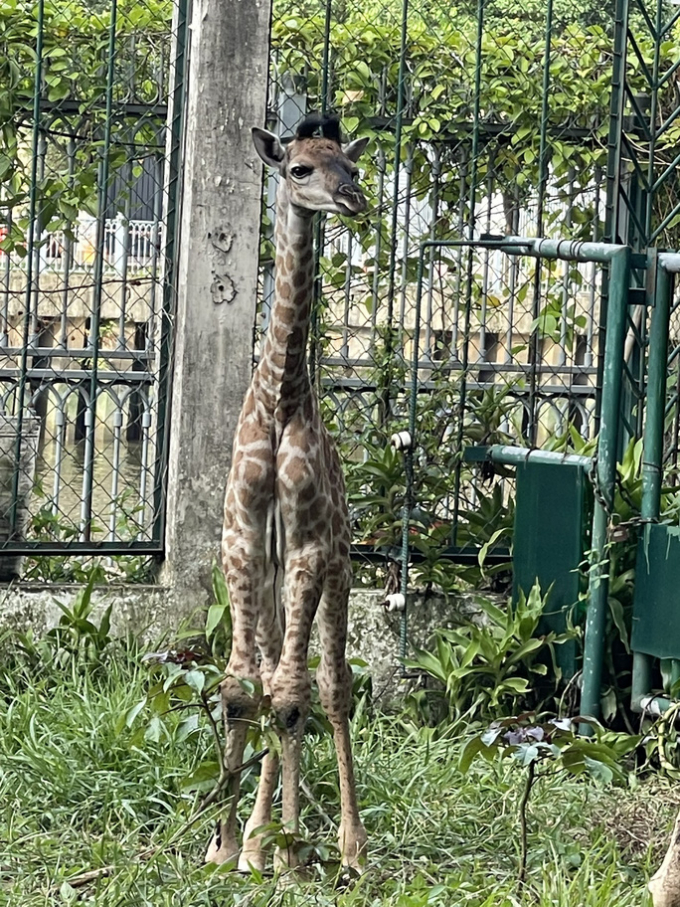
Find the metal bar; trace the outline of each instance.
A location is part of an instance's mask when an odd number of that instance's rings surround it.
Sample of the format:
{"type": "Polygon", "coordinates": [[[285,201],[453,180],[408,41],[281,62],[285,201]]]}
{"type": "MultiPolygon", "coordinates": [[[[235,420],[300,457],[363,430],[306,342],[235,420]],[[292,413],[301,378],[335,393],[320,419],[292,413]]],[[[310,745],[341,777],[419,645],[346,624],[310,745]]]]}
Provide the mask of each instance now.
{"type": "MultiPolygon", "coordinates": [[[[547,127],[549,112],[550,66],[553,7],[553,0],[547,0],[544,59],[543,66],[541,116],[539,150],[539,174],[536,231],[537,236],[541,236],[544,231],[543,217],[548,174],[548,160],[547,127]]],[[[538,426],[537,411],[537,376],[536,369],[539,357],[539,345],[540,341],[538,327],[534,326],[529,341],[528,359],[529,365],[529,442],[532,446],[536,444],[538,426]]],[[[536,325],[540,315],[541,295],[541,260],[536,263],[534,274],[532,316],[533,324],[536,325]]]]}
{"type": "Polygon", "coordinates": [[[677,10],[672,16],[668,22],[664,25],[659,34],[659,38],[661,38],[673,27],[680,17],[680,10],[677,10]]]}
{"type": "Polygon", "coordinates": [[[127,542],[117,541],[112,542],[107,540],[97,541],[91,540],[87,542],[73,541],[59,543],[45,540],[23,540],[19,542],[6,542],[0,544],[0,553],[23,555],[59,556],[66,555],[88,555],[95,556],[107,554],[114,555],[130,555],[139,552],[162,555],[164,550],[157,541],[148,541],[132,540],[127,542]]]}
{"type": "Polygon", "coordinates": [[[33,105],[32,151],[29,199],[29,216],[27,243],[28,249],[28,259],[24,317],[23,322],[23,347],[21,355],[21,368],[17,399],[17,434],[14,454],[15,458],[12,481],[12,496],[10,514],[9,539],[16,533],[20,471],[20,462],[25,400],[28,375],[29,334],[31,319],[31,300],[33,248],[39,227],[39,215],[37,205],[38,146],[40,131],[40,99],[42,83],[43,31],[44,15],[44,0],[37,0],[37,22],[35,78],[33,105]]]}
{"type": "Polygon", "coordinates": [[[170,384],[172,372],[172,314],[174,310],[177,266],[177,252],[179,237],[179,219],[181,163],[184,116],[184,95],[187,53],[188,5],[191,0],[178,0],[175,9],[174,50],[172,85],[172,112],[165,198],[165,246],[163,260],[163,277],[158,356],[158,366],[156,379],[157,395],[157,418],[155,448],[152,539],[163,547],[165,535],[166,505],[165,495],[166,481],[166,466],[168,458],[170,384]]]}
{"type": "Polygon", "coordinates": [[[351,302],[352,266],[353,242],[353,233],[348,230],[347,241],[347,257],[345,265],[344,298],[344,302],[342,332],[342,341],[341,356],[345,358],[349,358],[349,326],[351,302]]]}
{"type": "MultiPolygon", "coordinates": [[[[48,358],[64,360],[75,362],[91,356],[91,348],[75,348],[65,349],[58,347],[35,346],[31,350],[31,356],[40,359],[48,358]]],[[[149,364],[153,358],[153,354],[145,350],[100,350],[100,359],[106,359],[114,361],[130,361],[149,364]]],[[[19,357],[23,351],[24,347],[9,347],[2,349],[2,358],[19,357]]],[[[63,369],[64,374],[72,374],[68,369],[63,369]]]]}
{"type": "MultiPolygon", "coordinates": [[[[560,342],[558,367],[564,366],[567,361],[567,350],[569,334],[568,327],[568,305],[571,294],[571,283],[569,263],[565,263],[562,282],[562,298],[560,326],[560,342]]],[[[569,168],[568,203],[565,221],[566,230],[570,233],[572,226],[575,172],[574,168],[569,168]]],[[[574,350],[569,350],[570,355],[574,350]]]]}
{"type": "MultiPolygon", "coordinates": [[[[511,365],[513,358],[513,341],[514,313],[517,291],[517,285],[519,270],[519,262],[516,258],[512,258],[510,262],[509,287],[508,310],[507,314],[508,324],[506,336],[505,365],[511,365]]],[[[514,234],[519,233],[519,184],[515,181],[515,187],[513,204],[511,229],[514,234]]]]}
{"type": "MultiPolygon", "coordinates": [[[[315,386],[318,380],[319,320],[319,310],[323,294],[323,275],[320,265],[325,246],[325,214],[319,213],[314,226],[314,266],[313,297],[310,324],[309,369],[311,385],[315,386]]],[[[330,41],[332,0],[326,0],[324,24],[324,32],[322,58],[322,79],[320,103],[322,113],[328,112],[330,99],[329,95],[330,41]]]]}
{"type": "Polygon", "coordinates": [[[96,428],[96,412],[98,396],[98,379],[100,336],[100,322],[103,285],[106,208],[108,200],[109,176],[109,158],[111,143],[112,117],[116,50],[117,0],[111,0],[106,83],[106,116],[99,172],[99,198],[97,222],[97,244],[94,267],[94,283],[90,338],[92,362],[86,419],[86,432],[83,471],[83,494],[81,528],[82,541],[89,541],[92,516],[92,499],[94,476],[94,440],[96,428]]]}
{"type": "MultiPolygon", "coordinates": [[[[3,298],[2,307],[2,325],[0,337],[0,348],[6,348],[9,344],[9,303],[11,276],[11,265],[12,257],[10,251],[3,254],[5,259],[3,270],[2,293],[3,298]]],[[[12,234],[12,211],[8,208],[7,219],[8,236],[12,234]]]]}
{"type": "Polygon", "coordinates": [[[119,474],[121,455],[121,435],[123,420],[123,416],[119,403],[113,415],[113,433],[114,437],[111,490],[111,510],[109,522],[109,541],[113,541],[116,539],[119,478],[119,474]]]}
{"type": "MultiPolygon", "coordinates": [[[[398,220],[400,181],[400,174],[402,155],[402,135],[405,98],[406,58],[406,50],[408,31],[408,22],[409,0],[402,0],[400,49],[397,90],[397,103],[395,121],[395,136],[394,145],[395,149],[393,198],[390,234],[390,248],[388,272],[387,307],[387,316],[388,336],[393,324],[393,314],[396,285],[396,262],[398,238],[398,220]]],[[[391,339],[387,341],[391,346],[391,339]]]]}
{"type": "MultiPolygon", "coordinates": [[[[478,155],[480,135],[479,130],[481,103],[481,78],[485,4],[487,0],[478,0],[475,54],[476,65],[473,110],[473,121],[472,144],[470,158],[470,168],[468,240],[468,249],[466,273],[465,308],[463,334],[463,344],[461,362],[462,368],[458,414],[456,449],[461,449],[464,427],[464,420],[467,402],[467,372],[469,360],[471,301],[474,272],[473,250],[476,221],[476,188],[478,168],[478,155]]],[[[452,520],[452,545],[456,544],[459,515],[459,505],[461,481],[461,463],[455,468],[454,483],[454,508],[452,520]]]]}
{"type": "MultiPolygon", "coordinates": [[[[479,333],[478,359],[486,363],[487,331],[487,303],[489,287],[490,255],[490,250],[484,250],[482,269],[482,291],[479,333]]],[[[491,227],[493,192],[494,162],[495,155],[492,148],[489,153],[487,180],[487,197],[485,225],[485,231],[487,235],[491,232],[491,227]]]]}
{"type": "MultiPolygon", "coordinates": [[[[625,342],[631,253],[629,247],[610,247],[608,252],[603,251],[610,263],[609,288],[609,312],[604,357],[603,381],[596,472],[596,492],[592,528],[587,612],[584,645],[581,714],[595,718],[599,717],[604,638],[607,609],[608,583],[607,530],[609,514],[613,501],[616,472],[618,435],[622,380],[622,365],[625,342]]],[[[592,729],[586,722],[580,727],[584,733],[590,733],[592,729]]]]}
{"type": "MultiPolygon", "coordinates": [[[[658,102],[658,89],[660,58],[660,43],[655,40],[652,81],[650,85],[651,91],[651,103],[649,119],[652,134],[649,140],[648,149],[647,184],[652,187],[654,181],[654,172],[656,152],[656,138],[654,132],[654,127],[657,118],[658,102]]],[[[653,203],[653,190],[645,194],[645,237],[649,237],[652,231],[653,203]]],[[[657,5],[656,30],[658,35],[662,24],[661,17],[662,12],[660,0],[658,0],[657,5]]]]}
{"type": "Polygon", "coordinates": [[[380,277],[381,273],[380,260],[382,248],[382,213],[384,193],[384,186],[386,167],[386,160],[384,150],[379,148],[376,157],[378,176],[378,181],[376,215],[374,266],[372,285],[371,328],[371,342],[375,342],[375,333],[380,295],[380,277]]]}
{"type": "Polygon", "coordinates": [[[413,168],[413,157],[415,150],[414,145],[408,145],[406,159],[404,163],[404,170],[406,175],[404,191],[404,203],[402,253],[402,258],[400,278],[400,298],[399,321],[400,334],[399,347],[403,350],[403,334],[405,323],[407,286],[408,282],[408,257],[410,237],[411,203],[411,187],[413,168]]]}
{"type": "MultiPolygon", "coordinates": [[[[439,215],[439,194],[441,171],[441,163],[439,147],[435,145],[432,150],[433,155],[432,168],[432,183],[430,201],[431,216],[429,238],[436,239],[437,223],[439,215]]],[[[433,350],[432,326],[433,318],[434,280],[435,261],[434,256],[435,251],[432,247],[429,261],[428,274],[427,301],[425,333],[425,346],[426,356],[431,359],[433,350]]]]}
{"type": "MultiPolygon", "coordinates": [[[[64,247],[64,270],[61,313],[60,320],[59,346],[64,351],[68,346],[68,315],[70,288],[70,273],[73,261],[73,241],[70,234],[76,226],[74,222],[66,231],[64,247]]],[[[68,173],[68,184],[71,189],[75,179],[75,165],[76,145],[74,139],[70,137],[67,147],[68,173]]]]}
{"type": "MultiPolygon", "coordinates": [[[[40,279],[43,252],[44,234],[42,220],[42,212],[38,212],[38,242],[34,242],[31,252],[33,259],[33,266],[31,286],[32,299],[31,308],[31,328],[28,342],[32,350],[37,346],[40,332],[39,323],[40,279]]],[[[39,133],[37,153],[38,161],[38,167],[37,178],[39,186],[43,187],[45,178],[45,164],[47,149],[47,140],[42,128],[39,133]]]]}
{"type": "MultiPolygon", "coordinates": [[[[460,303],[463,267],[463,248],[461,244],[457,249],[456,256],[456,270],[454,286],[454,305],[451,348],[454,356],[458,360],[460,303]]],[[[458,198],[458,213],[457,232],[462,237],[464,230],[466,185],[467,177],[467,167],[465,157],[461,163],[460,180],[458,198]]]]}
{"type": "Polygon", "coordinates": [[[664,86],[673,76],[677,72],[680,67],[680,60],[676,60],[663,75],[659,77],[658,82],[658,87],[660,88],[664,86]]]}
{"type": "MultiPolygon", "coordinates": [[[[22,379],[65,382],[71,384],[77,384],[89,380],[92,371],[88,369],[70,369],[59,373],[51,368],[27,368],[24,372],[15,368],[0,368],[0,380],[5,381],[19,379],[19,386],[22,379]]],[[[102,385],[118,383],[124,385],[143,384],[153,384],[153,376],[146,372],[134,372],[129,370],[125,372],[109,374],[100,378],[102,385]]]]}
{"type": "Polygon", "coordinates": [[[59,500],[61,481],[61,470],[63,458],[63,452],[65,440],[65,427],[66,423],[63,402],[60,398],[55,416],[55,443],[54,466],[53,488],[52,497],[52,513],[56,516],[59,512],[59,500]]]}
{"type": "MultiPolygon", "coordinates": [[[[628,0],[617,0],[616,6],[611,88],[611,101],[608,139],[607,186],[605,216],[605,240],[619,242],[618,229],[621,175],[621,160],[625,90],[626,55],[627,49],[626,37],[629,9],[628,0]]],[[[602,301],[600,309],[600,350],[604,345],[604,339],[606,324],[606,286],[603,286],[602,301]]]]}

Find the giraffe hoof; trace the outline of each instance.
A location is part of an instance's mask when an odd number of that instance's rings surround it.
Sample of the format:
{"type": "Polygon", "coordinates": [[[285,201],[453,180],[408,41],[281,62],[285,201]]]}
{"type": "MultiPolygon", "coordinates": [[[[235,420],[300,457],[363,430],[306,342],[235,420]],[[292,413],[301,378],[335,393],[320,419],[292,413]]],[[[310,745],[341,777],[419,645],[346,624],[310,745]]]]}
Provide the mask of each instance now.
{"type": "Polygon", "coordinates": [[[262,850],[246,850],[245,847],[238,861],[238,872],[250,875],[253,870],[261,874],[265,868],[265,855],[262,850]]]}
{"type": "Polygon", "coordinates": [[[339,836],[339,845],[342,856],[342,865],[343,875],[357,877],[363,874],[366,869],[367,859],[367,835],[362,825],[358,825],[347,832],[342,827],[339,836]]]}
{"type": "Polygon", "coordinates": [[[221,840],[216,834],[211,840],[204,858],[204,862],[222,866],[230,863],[234,865],[230,868],[236,868],[239,858],[239,850],[238,845],[234,842],[229,842],[221,840]]]}

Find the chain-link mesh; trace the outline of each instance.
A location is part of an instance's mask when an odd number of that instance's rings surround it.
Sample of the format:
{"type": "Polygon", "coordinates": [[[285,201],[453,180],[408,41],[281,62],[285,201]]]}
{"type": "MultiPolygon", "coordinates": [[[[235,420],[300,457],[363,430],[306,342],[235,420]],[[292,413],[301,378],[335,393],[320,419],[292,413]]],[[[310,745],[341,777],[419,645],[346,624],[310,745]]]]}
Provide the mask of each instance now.
{"type": "MultiPolygon", "coordinates": [[[[58,554],[63,550],[117,552],[161,550],[164,473],[164,413],[168,371],[168,317],[171,305],[184,39],[186,12],[183,0],[105,0],[93,3],[76,0],[41,0],[0,5],[0,127],[3,137],[0,168],[0,540],[5,550],[58,554]],[[167,119],[171,99],[176,106],[167,119]]],[[[17,571],[17,557],[1,559],[6,574],[17,571]]],[[[135,569],[135,561],[121,562],[123,573],[135,569]]],[[[41,561],[31,567],[42,576],[41,561]]]]}
{"type": "MultiPolygon", "coordinates": [[[[438,0],[297,3],[276,0],[273,27],[269,126],[286,137],[309,110],[337,110],[350,137],[369,134],[373,140],[362,161],[363,183],[371,197],[371,214],[358,224],[328,217],[318,233],[319,271],[311,364],[327,421],[334,427],[346,467],[356,542],[389,552],[401,545],[401,517],[405,481],[401,456],[388,444],[392,433],[406,426],[410,387],[417,382],[418,439],[411,532],[413,545],[435,572],[442,552],[470,559],[489,541],[507,545],[513,519],[512,479],[463,462],[464,447],[501,442],[560,450],[592,451],[598,416],[598,367],[602,352],[602,275],[595,265],[540,261],[467,246],[432,246],[424,253],[421,330],[413,332],[420,245],[425,240],[476,240],[483,236],[543,236],[595,241],[606,239],[608,142],[612,86],[614,4],[483,0],[451,6],[438,0]],[[411,368],[417,342],[417,369],[411,368]]],[[[271,244],[275,177],[267,180],[267,218],[264,232],[262,321],[265,327],[273,290],[271,244]]]]}

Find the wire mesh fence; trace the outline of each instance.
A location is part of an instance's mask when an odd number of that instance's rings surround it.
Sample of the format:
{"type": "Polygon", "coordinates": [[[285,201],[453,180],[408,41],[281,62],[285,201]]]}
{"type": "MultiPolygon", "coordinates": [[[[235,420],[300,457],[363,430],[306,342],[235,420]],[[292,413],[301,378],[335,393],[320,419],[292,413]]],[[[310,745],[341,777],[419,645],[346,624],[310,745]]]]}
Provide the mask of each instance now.
{"type": "MultiPolygon", "coordinates": [[[[502,442],[560,450],[582,450],[597,434],[599,369],[605,313],[602,275],[596,265],[509,257],[499,250],[433,243],[506,235],[549,236],[592,241],[605,239],[608,208],[608,144],[613,70],[614,6],[582,2],[459,3],[455,17],[444,2],[279,2],[274,4],[269,127],[287,136],[309,110],[337,110],[349,136],[370,134],[373,140],[362,162],[371,215],[355,226],[330,217],[320,226],[317,238],[319,273],[310,364],[329,423],[334,427],[346,467],[357,544],[389,553],[400,546],[404,480],[402,459],[388,444],[391,434],[405,427],[411,385],[417,386],[419,441],[411,530],[413,546],[435,571],[442,552],[469,561],[490,541],[507,548],[513,515],[512,478],[492,475],[462,461],[465,446],[502,442]],[[425,263],[419,286],[418,261],[421,244],[430,241],[425,263]],[[422,322],[415,332],[415,300],[422,296],[422,322]]],[[[269,178],[263,242],[262,322],[265,326],[273,287],[270,245],[275,179],[269,178]]]]}
{"type": "MultiPolygon", "coordinates": [[[[14,554],[0,560],[6,573],[17,572],[20,554],[161,552],[165,471],[164,430],[169,364],[169,333],[172,302],[186,13],[184,0],[82,3],[77,0],[40,0],[34,3],[4,3],[0,9],[1,62],[0,121],[3,143],[0,155],[0,428],[1,446],[0,550],[14,554]]],[[[31,568],[41,574],[40,561],[31,568]]]]}

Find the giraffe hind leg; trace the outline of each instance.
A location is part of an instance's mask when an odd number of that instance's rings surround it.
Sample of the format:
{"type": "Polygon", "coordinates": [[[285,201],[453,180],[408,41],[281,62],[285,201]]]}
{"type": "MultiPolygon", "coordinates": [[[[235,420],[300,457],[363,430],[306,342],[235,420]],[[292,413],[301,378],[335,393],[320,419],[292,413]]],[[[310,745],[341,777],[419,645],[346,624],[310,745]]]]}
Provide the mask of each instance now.
{"type": "Polygon", "coordinates": [[[317,619],[321,648],[321,658],[316,674],[321,703],[332,727],[338,764],[341,805],[341,820],[337,837],[343,865],[360,873],[366,860],[367,836],[359,815],[349,727],[349,714],[351,702],[351,670],[346,661],[345,654],[347,631],[347,612],[349,583],[345,589],[341,586],[327,586],[320,604],[317,619]]]}

